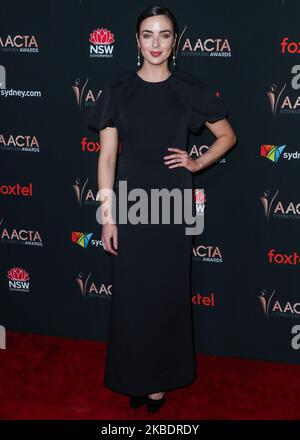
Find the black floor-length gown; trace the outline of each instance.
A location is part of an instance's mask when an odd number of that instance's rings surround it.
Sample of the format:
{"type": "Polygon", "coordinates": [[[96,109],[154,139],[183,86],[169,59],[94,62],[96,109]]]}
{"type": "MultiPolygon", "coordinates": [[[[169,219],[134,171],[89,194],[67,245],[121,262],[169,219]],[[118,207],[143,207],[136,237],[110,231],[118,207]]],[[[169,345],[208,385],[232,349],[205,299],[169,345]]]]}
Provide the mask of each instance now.
{"type": "MultiPolygon", "coordinates": [[[[142,395],[180,387],[190,383],[195,379],[196,370],[190,287],[190,271],[193,235],[185,234],[187,225],[184,220],[181,224],[162,224],[161,214],[159,224],[152,224],[149,216],[149,224],[122,224],[118,222],[118,202],[120,188],[127,184],[127,192],[134,188],[142,188],[149,197],[151,188],[166,189],[193,189],[192,173],[184,167],[169,168],[164,162],[164,156],[169,155],[168,147],[187,149],[188,131],[197,132],[205,121],[214,122],[227,116],[226,107],[209,86],[195,75],[181,71],[175,71],[165,80],[157,82],[144,81],[135,71],[124,71],[119,77],[112,80],[104,87],[88,119],[88,125],[99,131],[107,126],[117,127],[121,145],[121,152],[118,158],[115,182],[118,236],[118,256],[112,255],[113,267],[112,292],[104,384],[115,391],[130,395],[142,395]]],[[[140,199],[128,201],[128,210],[140,199]]],[[[193,203],[192,215],[196,215],[193,203]]],[[[171,202],[171,220],[173,211],[171,202]]]]}

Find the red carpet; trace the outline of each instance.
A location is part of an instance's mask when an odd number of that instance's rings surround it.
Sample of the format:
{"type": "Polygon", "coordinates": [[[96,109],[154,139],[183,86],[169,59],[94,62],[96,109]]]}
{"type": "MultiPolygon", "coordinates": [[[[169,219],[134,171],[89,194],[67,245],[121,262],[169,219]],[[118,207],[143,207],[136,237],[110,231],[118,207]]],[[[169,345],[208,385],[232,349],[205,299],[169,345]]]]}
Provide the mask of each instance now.
{"type": "Polygon", "coordinates": [[[300,419],[299,397],[300,393],[300,366],[261,361],[198,355],[198,373],[197,380],[187,387],[167,392],[165,405],[158,414],[149,416],[144,407],[134,411],[129,408],[127,397],[104,387],[102,383],[106,344],[94,341],[71,339],[23,333],[7,332],[7,348],[0,351],[1,358],[0,419],[66,419],[71,420],[142,419],[199,420],[203,419],[236,420],[240,419],[255,420],[300,419]]]}

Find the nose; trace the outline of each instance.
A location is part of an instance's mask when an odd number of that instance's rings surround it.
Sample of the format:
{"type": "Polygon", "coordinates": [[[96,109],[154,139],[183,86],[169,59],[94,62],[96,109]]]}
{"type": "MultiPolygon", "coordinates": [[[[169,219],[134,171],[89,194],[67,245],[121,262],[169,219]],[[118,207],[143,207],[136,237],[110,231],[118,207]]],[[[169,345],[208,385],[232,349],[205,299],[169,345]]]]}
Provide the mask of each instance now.
{"type": "Polygon", "coordinates": [[[158,41],[159,37],[154,37],[153,43],[153,47],[157,48],[159,43],[158,41]]]}

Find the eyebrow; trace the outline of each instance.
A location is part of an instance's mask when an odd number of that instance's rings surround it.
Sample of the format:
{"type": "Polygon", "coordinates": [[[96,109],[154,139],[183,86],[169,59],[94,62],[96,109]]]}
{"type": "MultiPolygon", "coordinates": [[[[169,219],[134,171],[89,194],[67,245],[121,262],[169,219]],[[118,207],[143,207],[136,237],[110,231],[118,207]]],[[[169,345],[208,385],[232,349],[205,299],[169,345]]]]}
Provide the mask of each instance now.
{"type": "MultiPolygon", "coordinates": [[[[160,31],[160,33],[163,32],[171,32],[171,30],[168,29],[160,31]]],[[[148,32],[153,33],[153,31],[145,29],[141,32],[148,32]]]]}

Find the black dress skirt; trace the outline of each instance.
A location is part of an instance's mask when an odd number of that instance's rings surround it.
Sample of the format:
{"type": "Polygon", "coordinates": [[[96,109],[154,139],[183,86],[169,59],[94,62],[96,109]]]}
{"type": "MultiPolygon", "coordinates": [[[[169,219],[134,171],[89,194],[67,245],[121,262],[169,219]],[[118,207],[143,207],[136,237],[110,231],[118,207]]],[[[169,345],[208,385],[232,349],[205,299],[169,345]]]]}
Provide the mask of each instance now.
{"type": "MultiPolygon", "coordinates": [[[[129,395],[143,395],[185,386],[195,379],[196,369],[190,284],[190,274],[193,236],[185,231],[193,226],[182,214],[182,223],[174,222],[175,205],[169,197],[170,222],[162,220],[163,202],[160,206],[157,223],[151,223],[151,212],[157,213],[151,198],[151,189],[163,190],[170,192],[175,189],[183,195],[184,188],[192,208],[191,215],[195,215],[192,173],[184,167],[169,168],[164,162],[164,156],[172,154],[167,148],[171,147],[187,150],[188,131],[197,132],[205,121],[214,122],[226,117],[227,111],[222,101],[206,83],[193,74],[176,70],[165,80],[158,82],[145,81],[134,71],[125,71],[118,77],[112,80],[104,87],[88,119],[88,125],[98,131],[108,126],[117,128],[121,144],[121,151],[118,156],[114,189],[116,196],[116,220],[118,231],[118,256],[112,255],[113,269],[112,291],[104,381],[104,385],[115,391],[129,395]],[[125,195],[136,188],[142,189],[148,200],[148,215],[145,223],[128,222],[119,219],[121,190],[125,195]]],[[[134,198],[134,192],[132,197],[127,199],[128,218],[131,207],[137,215],[142,213],[134,208],[141,197],[134,198]]]]}

